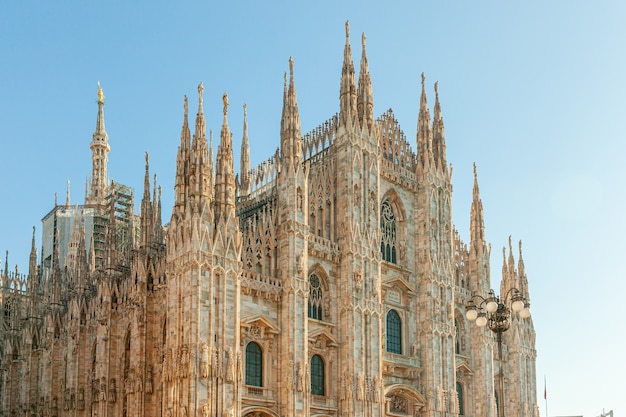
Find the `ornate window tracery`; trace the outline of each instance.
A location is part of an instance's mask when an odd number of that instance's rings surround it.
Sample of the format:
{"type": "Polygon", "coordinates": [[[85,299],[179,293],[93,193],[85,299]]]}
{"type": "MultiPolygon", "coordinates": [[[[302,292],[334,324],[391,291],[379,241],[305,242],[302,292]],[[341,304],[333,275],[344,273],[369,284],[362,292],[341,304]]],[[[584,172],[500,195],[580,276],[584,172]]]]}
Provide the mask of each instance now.
{"type": "Polygon", "coordinates": [[[323,320],[323,292],[320,279],[316,274],[311,274],[309,277],[310,290],[309,290],[308,313],[308,317],[319,320],[323,320]]]}
{"type": "Polygon", "coordinates": [[[381,208],[380,225],[382,238],[381,243],[381,249],[382,259],[388,262],[397,263],[396,248],[396,218],[393,209],[388,201],[383,201],[381,208]]]}

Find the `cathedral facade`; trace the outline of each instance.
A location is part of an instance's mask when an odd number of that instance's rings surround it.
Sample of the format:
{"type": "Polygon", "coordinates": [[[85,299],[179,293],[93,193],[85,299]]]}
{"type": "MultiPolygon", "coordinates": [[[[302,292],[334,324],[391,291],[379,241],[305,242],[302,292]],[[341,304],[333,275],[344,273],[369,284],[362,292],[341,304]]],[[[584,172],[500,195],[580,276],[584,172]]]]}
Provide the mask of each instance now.
{"type": "MultiPolygon", "coordinates": [[[[475,168],[469,244],[463,243],[451,220],[452,170],[446,159],[446,142],[437,84],[431,118],[423,75],[414,152],[390,109],[375,119],[373,93],[363,36],[359,73],[356,77],[347,25],[339,92],[339,112],[304,136],[301,131],[292,59],[285,80],[279,150],[259,166],[251,167],[245,106],[239,175],[234,175],[233,138],[228,122],[228,97],[224,95],[223,120],[215,157],[211,135],[206,136],[202,85],[198,86],[197,109],[192,135],[185,96],[183,124],[177,156],[173,208],[169,224],[162,225],[160,189],[150,181],[148,157],[139,214],[132,213],[132,193],[119,198],[117,183],[107,182],[108,137],[104,127],[104,96],[99,88],[97,126],[91,144],[93,166],[88,195],[83,206],[55,206],[53,212],[74,220],[62,240],[55,219],[47,229],[45,262],[38,257],[34,236],[28,274],[8,271],[7,264],[1,275],[0,416],[144,417],[412,416],[421,417],[466,416],[496,417],[499,406],[510,416],[538,417],[535,366],[535,334],[531,319],[512,318],[511,329],[504,333],[504,354],[498,355],[494,335],[465,319],[465,303],[475,294],[487,294],[490,288],[490,247],[485,240],[482,207],[475,168]],[[503,405],[497,401],[497,379],[503,367],[506,381],[503,405]],[[130,201],[121,212],[119,201],[130,201]]],[[[530,298],[520,244],[516,263],[511,243],[504,253],[500,293],[516,288],[530,298]]]]}

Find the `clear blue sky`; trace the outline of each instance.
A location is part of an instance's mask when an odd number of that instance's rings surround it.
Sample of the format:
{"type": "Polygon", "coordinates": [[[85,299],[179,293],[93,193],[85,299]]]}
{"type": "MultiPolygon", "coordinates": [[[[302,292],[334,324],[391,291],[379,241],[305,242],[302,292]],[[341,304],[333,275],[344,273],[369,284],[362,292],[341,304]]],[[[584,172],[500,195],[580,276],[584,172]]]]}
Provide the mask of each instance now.
{"type": "Polygon", "coordinates": [[[55,192],[64,202],[67,179],[71,180],[72,204],[83,202],[85,182],[91,171],[90,140],[95,127],[97,81],[101,81],[106,99],[105,118],[110,143],[109,178],[130,185],[141,196],[145,150],[150,153],[151,166],[163,188],[164,222],[172,205],[175,159],[183,113],[183,94],[188,94],[193,115],[199,81],[203,81],[207,127],[219,132],[223,91],[230,93],[230,123],[238,159],[244,101],[247,105],[253,166],[270,156],[278,145],[283,79],[291,55],[295,60],[295,79],[303,130],[309,131],[337,112],[345,20],[350,20],[355,63],[360,62],[360,33],[365,31],[377,115],[392,107],[411,144],[415,141],[421,71],[426,73],[431,107],[434,100],[433,83],[438,80],[447,137],[448,160],[454,165],[454,221],[464,239],[468,241],[473,162],[477,163],[488,240],[492,243],[492,284],[498,289],[502,259],[501,250],[511,233],[515,242],[522,239],[537,334],[539,406],[544,417],[543,378],[546,374],[550,416],[575,415],[598,416],[604,408],[626,415],[626,365],[622,353],[625,282],[624,266],[626,147],[624,122],[626,89],[626,3],[619,1],[526,1],[522,2],[444,1],[371,2],[367,1],[308,2],[34,1],[0,1],[0,251],[9,250],[10,267],[27,268],[32,226],[37,226],[37,246],[40,242],[40,220],[53,206],[55,192]]]}

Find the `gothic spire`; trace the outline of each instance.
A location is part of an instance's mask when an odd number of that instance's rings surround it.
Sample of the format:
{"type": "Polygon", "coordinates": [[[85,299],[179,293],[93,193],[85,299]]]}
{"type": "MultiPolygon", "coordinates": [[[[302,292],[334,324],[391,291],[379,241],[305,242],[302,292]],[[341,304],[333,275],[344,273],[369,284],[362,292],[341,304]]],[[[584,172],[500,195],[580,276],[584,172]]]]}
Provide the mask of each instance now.
{"type": "Polygon", "coordinates": [[[4,276],[4,281],[5,285],[8,285],[8,264],[9,266],[8,258],[9,252],[7,249],[5,255],[5,259],[4,276]]]}
{"type": "Polygon", "coordinates": [[[418,160],[422,168],[429,167],[433,159],[432,152],[432,133],[430,127],[430,117],[425,90],[425,77],[423,72],[421,75],[421,89],[420,106],[418,118],[417,135],[417,140],[418,160]]]}
{"type": "Polygon", "coordinates": [[[344,53],[340,86],[340,125],[350,126],[356,113],[356,101],[357,97],[355,73],[350,42],[350,30],[349,21],[347,21],[345,25],[346,31],[346,40],[344,49],[344,53]]]}
{"type": "Polygon", "coordinates": [[[88,203],[103,204],[105,195],[105,191],[107,180],[107,173],[108,155],[110,148],[104,122],[104,95],[98,81],[98,114],[97,118],[96,129],[92,136],[92,141],[90,145],[92,152],[92,168],[91,185],[88,203]]]}
{"type": "Polygon", "coordinates": [[[205,119],[203,112],[203,94],[204,88],[202,82],[198,86],[199,101],[198,106],[198,113],[196,119],[196,125],[190,159],[190,171],[191,177],[194,183],[189,185],[190,191],[190,195],[193,195],[198,207],[206,205],[210,200],[210,196],[212,172],[210,165],[208,151],[208,145],[206,137],[205,119]]]}
{"type": "Polygon", "coordinates": [[[37,250],[35,244],[35,232],[36,230],[34,226],[33,227],[32,241],[29,262],[29,281],[32,279],[34,282],[37,278],[37,250]]]}
{"type": "Polygon", "coordinates": [[[224,219],[234,216],[235,196],[235,185],[232,140],[232,134],[229,128],[227,116],[229,103],[227,93],[223,93],[223,112],[224,116],[220,136],[220,142],[218,146],[217,157],[217,164],[215,176],[215,220],[219,221],[220,216],[224,219]]]}
{"type": "Polygon", "coordinates": [[[193,140],[192,148],[196,149],[196,143],[198,139],[206,137],[206,133],[205,120],[203,112],[203,94],[204,88],[201,82],[198,87],[199,98],[198,101],[198,111],[196,116],[195,129],[193,140]]]}
{"type": "Polygon", "coordinates": [[[444,121],[442,117],[438,91],[438,82],[435,82],[434,86],[435,90],[435,100],[433,120],[433,150],[435,163],[437,167],[447,173],[447,165],[446,152],[444,121]]]}
{"type": "MultiPolygon", "coordinates": [[[[209,130],[209,143],[208,160],[208,164],[209,172],[213,173],[214,154],[213,149],[213,137],[212,130],[209,130]]],[[[214,186],[214,178],[213,176],[211,177],[212,181],[210,185],[212,190],[214,186]]]]}
{"type": "Polygon", "coordinates": [[[148,246],[152,240],[153,224],[153,205],[150,199],[150,190],[149,167],[149,155],[146,151],[145,158],[145,168],[144,187],[143,198],[141,204],[141,231],[140,233],[142,246],[148,246]]]}
{"type": "Polygon", "coordinates": [[[528,283],[525,271],[525,267],[523,259],[522,246],[522,242],[520,239],[519,244],[519,252],[518,269],[518,273],[520,284],[519,290],[528,298],[528,283]]]}
{"type": "Polygon", "coordinates": [[[180,207],[185,205],[188,191],[189,165],[190,133],[188,122],[188,100],[186,94],[184,97],[184,117],[180,141],[180,145],[178,149],[176,170],[175,189],[175,206],[180,207]]]}
{"type": "Polygon", "coordinates": [[[243,109],[244,113],[243,130],[243,135],[241,147],[240,163],[241,179],[241,195],[244,196],[248,195],[250,192],[250,184],[249,180],[250,166],[250,149],[248,141],[247,107],[244,102],[243,109]]]}
{"type": "Polygon", "coordinates": [[[301,126],[298,108],[294,78],[294,62],[291,56],[289,62],[290,73],[289,86],[284,99],[281,124],[281,148],[283,163],[289,166],[296,166],[300,164],[302,159],[302,143],[301,126]]]}
{"type": "Polygon", "coordinates": [[[366,37],[364,33],[362,35],[362,54],[360,66],[360,72],[358,82],[358,94],[357,105],[359,122],[362,128],[368,127],[366,128],[371,131],[374,122],[373,109],[374,104],[371,80],[366,53],[366,37]]]}
{"type": "Polygon", "coordinates": [[[471,238],[470,242],[471,250],[478,250],[484,247],[486,243],[485,241],[484,218],[483,209],[477,177],[477,172],[476,165],[474,162],[474,175],[473,198],[471,206],[471,213],[470,226],[471,238]]]}
{"type": "Polygon", "coordinates": [[[181,149],[189,149],[190,143],[190,131],[188,123],[188,99],[186,95],[184,95],[184,119],[181,134],[181,146],[180,144],[181,149]]]}

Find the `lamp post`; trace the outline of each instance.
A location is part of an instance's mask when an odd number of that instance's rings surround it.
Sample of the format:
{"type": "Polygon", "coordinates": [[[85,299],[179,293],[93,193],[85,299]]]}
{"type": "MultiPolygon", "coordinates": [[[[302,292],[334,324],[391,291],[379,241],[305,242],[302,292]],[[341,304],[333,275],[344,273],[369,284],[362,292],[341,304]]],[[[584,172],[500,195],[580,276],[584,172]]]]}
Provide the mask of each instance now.
{"type": "Polygon", "coordinates": [[[530,303],[517,288],[512,288],[502,298],[494,293],[491,288],[486,298],[479,295],[472,296],[466,303],[466,316],[468,320],[475,321],[478,327],[484,327],[486,324],[490,330],[496,334],[498,353],[500,360],[500,369],[498,385],[498,417],[504,417],[504,385],[502,347],[502,334],[510,328],[511,310],[519,315],[519,317],[524,319],[530,317],[530,303]],[[477,305],[475,299],[479,300],[477,305]]]}

